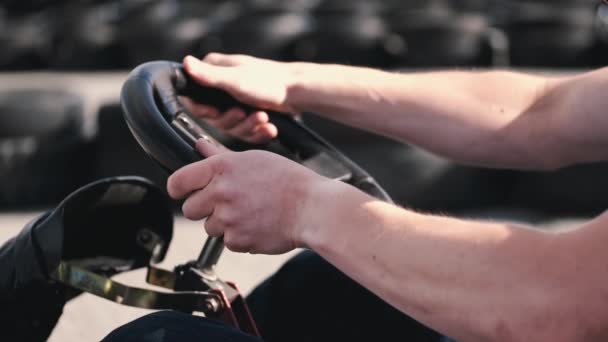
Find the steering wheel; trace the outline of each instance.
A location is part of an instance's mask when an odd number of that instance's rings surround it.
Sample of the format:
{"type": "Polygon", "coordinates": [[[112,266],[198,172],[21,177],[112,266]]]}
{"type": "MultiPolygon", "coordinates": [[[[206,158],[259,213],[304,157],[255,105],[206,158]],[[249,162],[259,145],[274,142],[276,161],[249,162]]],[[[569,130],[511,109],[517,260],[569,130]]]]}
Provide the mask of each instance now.
{"type": "MultiPolygon", "coordinates": [[[[195,150],[195,142],[201,138],[211,140],[220,145],[203,123],[192,118],[179,100],[178,96],[186,96],[199,103],[213,106],[222,111],[235,107],[240,107],[246,112],[253,112],[254,108],[237,100],[222,90],[203,86],[193,81],[188,75],[181,64],[168,61],[156,61],[143,64],[132,71],[123,86],[121,94],[121,103],[126,121],[133,135],[144,150],[168,172],[172,172],[188,164],[204,158],[195,150]]],[[[265,146],[250,146],[256,148],[262,147],[279,152],[322,175],[348,183],[380,199],[391,202],[390,197],[368,173],[293,116],[274,112],[269,112],[270,121],[278,127],[278,137],[265,146]]],[[[197,262],[198,269],[206,269],[216,264],[223,248],[222,238],[208,238],[197,262]]]]}

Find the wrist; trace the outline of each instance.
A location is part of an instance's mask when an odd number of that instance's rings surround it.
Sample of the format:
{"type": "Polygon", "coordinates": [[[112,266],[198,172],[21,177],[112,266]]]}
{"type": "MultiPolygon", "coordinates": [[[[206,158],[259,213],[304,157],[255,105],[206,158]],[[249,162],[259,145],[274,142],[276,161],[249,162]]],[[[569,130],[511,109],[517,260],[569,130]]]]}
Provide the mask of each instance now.
{"type": "Polygon", "coordinates": [[[327,72],[331,71],[330,67],[326,65],[306,62],[293,62],[288,64],[290,79],[287,85],[287,89],[286,106],[291,109],[293,113],[298,115],[307,112],[311,112],[315,107],[316,103],[320,101],[319,96],[323,94],[323,89],[328,88],[328,83],[332,77],[328,77],[327,72]]]}
{"type": "Polygon", "coordinates": [[[379,95],[389,92],[399,78],[393,73],[368,68],[339,65],[298,62],[294,62],[287,65],[290,69],[290,79],[287,83],[286,95],[286,103],[293,113],[298,114],[307,112],[333,116],[337,113],[358,113],[364,106],[375,105],[383,97],[379,95]]]}
{"type": "Polygon", "coordinates": [[[301,208],[298,222],[295,233],[295,240],[298,247],[306,248],[318,251],[334,243],[338,237],[342,236],[341,230],[350,226],[348,218],[353,217],[352,212],[357,209],[361,203],[372,198],[344,182],[325,178],[323,178],[307,188],[307,194],[301,208]]]}
{"type": "Polygon", "coordinates": [[[297,222],[294,233],[296,244],[302,248],[313,248],[315,242],[320,239],[325,232],[321,231],[331,224],[332,217],[327,212],[333,212],[332,208],[336,199],[339,195],[340,190],[339,185],[339,181],[325,178],[320,178],[308,185],[305,190],[304,199],[300,208],[297,222]]]}

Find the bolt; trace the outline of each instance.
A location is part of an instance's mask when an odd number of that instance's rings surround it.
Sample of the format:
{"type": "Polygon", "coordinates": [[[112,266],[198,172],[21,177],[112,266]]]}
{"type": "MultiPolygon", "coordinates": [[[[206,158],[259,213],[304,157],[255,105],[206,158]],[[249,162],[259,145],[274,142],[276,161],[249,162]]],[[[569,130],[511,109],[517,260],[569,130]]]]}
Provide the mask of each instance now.
{"type": "Polygon", "coordinates": [[[205,300],[205,305],[204,303],[206,313],[213,313],[217,312],[220,308],[220,302],[215,298],[209,298],[205,300]]]}

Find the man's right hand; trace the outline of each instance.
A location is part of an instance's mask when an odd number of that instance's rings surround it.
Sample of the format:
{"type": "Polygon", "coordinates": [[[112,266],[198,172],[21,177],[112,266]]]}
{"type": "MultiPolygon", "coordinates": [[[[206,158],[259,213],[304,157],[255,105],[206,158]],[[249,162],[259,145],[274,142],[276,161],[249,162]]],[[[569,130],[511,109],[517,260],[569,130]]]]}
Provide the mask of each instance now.
{"type": "Polygon", "coordinates": [[[204,104],[196,103],[187,98],[182,98],[183,102],[193,115],[205,119],[208,123],[230,135],[251,143],[263,143],[277,136],[278,132],[276,126],[269,122],[269,118],[265,110],[296,114],[295,110],[288,105],[287,100],[289,89],[293,82],[295,74],[292,64],[266,60],[244,55],[227,55],[215,53],[210,53],[202,61],[189,55],[183,61],[185,69],[192,78],[202,85],[221,89],[229,93],[238,100],[261,110],[251,113],[246,113],[240,108],[231,108],[221,114],[216,108],[204,104]]]}

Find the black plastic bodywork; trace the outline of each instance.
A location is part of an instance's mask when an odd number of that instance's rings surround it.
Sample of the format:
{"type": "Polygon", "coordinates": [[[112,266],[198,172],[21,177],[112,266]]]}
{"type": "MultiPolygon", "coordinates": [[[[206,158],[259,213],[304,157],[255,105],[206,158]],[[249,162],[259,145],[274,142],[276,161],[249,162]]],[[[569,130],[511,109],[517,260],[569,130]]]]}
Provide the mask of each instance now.
{"type": "Polygon", "coordinates": [[[23,340],[41,341],[46,339],[60,316],[65,302],[80,293],[54,281],[53,275],[62,262],[67,262],[92,272],[109,276],[148,265],[151,261],[159,263],[164,257],[173,235],[173,215],[165,195],[148,181],[139,177],[117,177],[98,181],[85,186],[74,192],[52,210],[40,216],[29,224],[15,237],[0,247],[0,281],[0,315],[3,319],[3,336],[23,340]]]}

